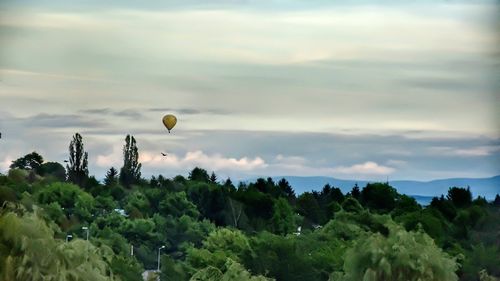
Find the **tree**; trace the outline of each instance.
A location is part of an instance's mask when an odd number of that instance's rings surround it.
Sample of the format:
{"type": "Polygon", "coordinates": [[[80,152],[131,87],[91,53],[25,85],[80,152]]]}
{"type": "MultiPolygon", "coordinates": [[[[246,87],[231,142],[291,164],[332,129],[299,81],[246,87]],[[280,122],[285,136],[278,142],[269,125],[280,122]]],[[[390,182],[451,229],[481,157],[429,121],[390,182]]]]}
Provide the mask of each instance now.
{"type": "Polygon", "coordinates": [[[233,199],[229,197],[228,199],[230,210],[230,220],[235,228],[238,228],[240,219],[242,214],[243,214],[243,204],[240,202],[233,199]]]}
{"type": "Polygon", "coordinates": [[[498,193],[495,197],[494,202],[493,200],[493,205],[499,207],[500,207],[500,196],[498,193]]]}
{"type": "Polygon", "coordinates": [[[389,224],[390,231],[388,236],[376,233],[358,238],[353,247],[346,252],[343,273],[338,272],[332,275],[330,280],[335,281],[356,281],[360,280],[381,281],[389,280],[396,281],[415,281],[419,280],[440,281],[455,281],[459,279],[455,273],[458,268],[457,262],[441,250],[428,235],[421,231],[415,232],[408,232],[391,222],[389,224]]]}
{"type": "Polygon", "coordinates": [[[252,255],[252,250],[248,239],[243,232],[226,228],[222,228],[211,232],[207,238],[203,242],[203,246],[201,249],[193,248],[189,249],[188,252],[187,260],[194,268],[203,268],[208,266],[212,266],[222,270],[228,257],[235,261],[241,262],[252,255]]]}
{"type": "Polygon", "coordinates": [[[188,179],[192,181],[198,181],[207,183],[210,182],[210,178],[206,170],[203,169],[198,167],[195,167],[189,174],[188,179]]]}
{"type": "Polygon", "coordinates": [[[365,206],[371,209],[376,210],[383,212],[391,211],[395,207],[397,194],[396,190],[387,183],[369,183],[361,192],[361,203],[365,206]]]}
{"type": "Polygon", "coordinates": [[[217,177],[215,173],[213,172],[212,171],[210,178],[210,182],[215,184],[216,182],[217,184],[217,177]]]}
{"type": "Polygon", "coordinates": [[[69,163],[66,168],[67,170],[68,180],[80,186],[83,186],[87,178],[89,173],[88,168],[88,153],[84,151],[84,146],[82,136],[77,132],[73,137],[73,139],[70,143],[69,148],[69,152],[70,156],[69,159],[69,163]]]}
{"type": "Polygon", "coordinates": [[[104,181],[105,185],[109,187],[112,186],[116,185],[118,182],[118,171],[113,167],[111,167],[108,171],[105,177],[104,181]]]}
{"type": "Polygon", "coordinates": [[[231,190],[231,191],[235,189],[235,187],[232,182],[230,178],[226,178],[228,179],[224,182],[223,187],[227,189],[227,190],[231,190]]]}
{"type": "Polygon", "coordinates": [[[352,189],[351,194],[352,197],[358,200],[359,200],[359,199],[361,195],[361,194],[358,184],[356,183],[352,189]]]}
{"type": "Polygon", "coordinates": [[[466,188],[468,189],[456,187],[451,187],[448,191],[447,199],[451,201],[457,208],[462,208],[470,206],[472,203],[472,194],[469,187],[466,188]]]}
{"type": "Polygon", "coordinates": [[[186,193],[184,191],[180,192],[171,192],[167,193],[162,201],[160,201],[159,206],[160,212],[166,216],[170,215],[174,217],[179,217],[183,215],[192,216],[190,217],[197,218],[199,215],[199,213],[196,206],[192,202],[188,200],[186,193]]]}
{"type": "Polygon", "coordinates": [[[54,231],[35,213],[25,213],[21,215],[16,212],[2,210],[0,217],[0,260],[0,280],[39,280],[56,281],[63,280],[86,281],[107,281],[116,280],[105,260],[106,258],[113,259],[112,251],[107,247],[96,248],[87,241],[77,239],[67,243],[62,240],[54,239],[54,231]]]}
{"type": "Polygon", "coordinates": [[[294,199],[296,197],[295,193],[292,188],[288,181],[284,178],[282,178],[277,184],[279,189],[285,196],[286,197],[290,199],[294,199]]]}
{"type": "Polygon", "coordinates": [[[355,212],[353,213],[361,212],[363,209],[360,203],[355,199],[351,197],[347,197],[346,201],[345,199],[341,206],[343,210],[344,210],[348,212],[355,212]]]}
{"type": "Polygon", "coordinates": [[[44,161],[43,157],[39,154],[37,152],[33,152],[31,153],[26,155],[13,161],[11,165],[10,164],[10,169],[16,169],[14,168],[29,170],[37,171],[38,173],[38,170],[44,161]]]}
{"type": "Polygon", "coordinates": [[[140,172],[142,166],[139,162],[139,155],[138,150],[134,136],[127,135],[125,139],[125,144],[123,150],[124,162],[123,166],[120,171],[119,179],[121,184],[126,187],[130,187],[131,185],[139,182],[141,175],[141,170],[140,172]]]}
{"type": "Polygon", "coordinates": [[[445,199],[443,195],[442,194],[440,198],[434,197],[430,203],[430,207],[435,209],[439,211],[444,217],[451,221],[454,219],[457,214],[457,212],[456,208],[452,203],[452,202],[446,199],[445,199]]]}
{"type": "Polygon", "coordinates": [[[317,200],[311,192],[305,192],[298,197],[297,202],[297,208],[299,213],[309,219],[313,223],[317,224],[321,224],[325,222],[325,217],[324,210],[322,210],[317,200]]]}
{"type": "Polygon", "coordinates": [[[287,200],[283,198],[279,198],[276,202],[274,206],[273,215],[271,220],[272,220],[273,229],[276,234],[285,235],[293,232],[296,228],[295,220],[293,211],[289,204],[287,200]]]}
{"type": "Polygon", "coordinates": [[[37,193],[38,202],[48,205],[56,201],[64,210],[67,216],[74,215],[83,220],[90,220],[93,213],[94,215],[95,202],[94,198],[74,184],[64,183],[52,183],[37,193]]]}
{"type": "Polygon", "coordinates": [[[258,276],[252,276],[250,272],[245,269],[242,265],[232,259],[228,258],[222,270],[212,266],[209,266],[197,272],[191,277],[190,281],[230,281],[234,280],[241,281],[269,281],[274,280],[260,275],[258,276]]]}
{"type": "Polygon", "coordinates": [[[66,171],[64,167],[59,163],[55,162],[46,162],[48,163],[43,163],[38,170],[39,170],[39,174],[42,176],[50,176],[60,181],[65,181],[66,179],[66,171]]]}

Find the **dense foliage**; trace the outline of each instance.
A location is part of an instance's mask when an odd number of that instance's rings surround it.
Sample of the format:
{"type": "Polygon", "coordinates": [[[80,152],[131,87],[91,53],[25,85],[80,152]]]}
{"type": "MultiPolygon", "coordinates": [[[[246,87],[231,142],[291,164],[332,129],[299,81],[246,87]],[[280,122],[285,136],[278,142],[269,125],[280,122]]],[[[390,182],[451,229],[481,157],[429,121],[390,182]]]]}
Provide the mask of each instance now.
{"type": "Polygon", "coordinates": [[[8,174],[0,177],[0,280],[142,280],[143,270],[157,270],[160,253],[160,279],[165,280],[287,280],[375,280],[495,280],[500,274],[500,196],[493,203],[481,198],[473,199],[469,188],[451,187],[448,194],[433,199],[429,206],[421,207],[413,198],[400,194],[387,183],[375,183],[362,187],[356,186],[346,195],[338,188],[327,185],[320,191],[306,192],[297,196],[285,178],[276,183],[270,178],[235,186],[230,179],[219,180],[216,174],[197,167],[186,178],[179,176],[169,179],[159,175],[147,180],[141,177],[137,145],[133,137],[127,136],[124,148],[124,165],[119,171],[111,167],[102,183],[88,175],[87,154],[83,149],[83,138],[76,134],[70,145],[70,154],[66,174],[62,165],[54,162],[43,163],[43,157],[34,152],[14,161],[8,174]],[[89,241],[85,241],[87,228],[89,232],[89,241]]]}

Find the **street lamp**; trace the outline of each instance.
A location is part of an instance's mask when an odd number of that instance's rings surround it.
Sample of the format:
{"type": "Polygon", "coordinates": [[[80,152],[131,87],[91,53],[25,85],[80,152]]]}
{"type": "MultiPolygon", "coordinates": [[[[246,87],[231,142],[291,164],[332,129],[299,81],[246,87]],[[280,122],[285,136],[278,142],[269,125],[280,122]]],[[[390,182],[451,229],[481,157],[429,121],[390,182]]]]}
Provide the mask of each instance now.
{"type": "Polygon", "coordinates": [[[89,236],[89,228],[85,226],[81,228],[83,229],[81,230],[86,230],[86,239],[88,242],[89,236]]]}
{"type": "Polygon", "coordinates": [[[69,239],[73,237],[71,234],[70,234],[66,236],[66,244],[69,240],[69,239]]]}
{"type": "Polygon", "coordinates": [[[164,246],[162,246],[158,248],[158,266],[157,270],[159,273],[160,269],[160,251],[166,247],[164,246]]]}

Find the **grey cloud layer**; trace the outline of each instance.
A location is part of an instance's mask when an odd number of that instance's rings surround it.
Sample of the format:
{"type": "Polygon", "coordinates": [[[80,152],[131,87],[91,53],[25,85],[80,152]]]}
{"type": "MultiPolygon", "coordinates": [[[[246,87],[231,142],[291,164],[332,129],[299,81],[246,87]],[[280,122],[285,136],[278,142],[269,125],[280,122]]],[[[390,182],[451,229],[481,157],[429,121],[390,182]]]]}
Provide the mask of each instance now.
{"type": "Polygon", "coordinates": [[[499,58],[494,56],[498,32],[491,23],[493,3],[487,1],[467,2],[425,2],[409,5],[387,1],[390,5],[356,4],[333,4],[329,1],[294,1],[284,5],[279,1],[218,1],[209,5],[196,1],[184,2],[184,6],[170,2],[154,2],[150,7],[136,2],[121,3],[120,9],[93,1],[81,2],[69,11],[67,1],[35,2],[30,8],[25,4],[2,2],[9,12],[0,12],[0,54],[0,129],[7,138],[1,142],[0,161],[17,157],[36,149],[55,160],[62,159],[72,134],[79,130],[85,135],[91,153],[92,169],[103,175],[102,167],[117,161],[124,136],[129,132],[137,136],[142,151],[151,157],[147,173],[183,173],[193,162],[185,158],[194,157],[200,163],[217,162],[225,174],[237,176],[255,173],[274,175],[283,173],[312,174],[315,170],[324,174],[373,170],[400,178],[427,179],[448,176],[479,176],[499,174],[499,97],[498,92],[499,58]],[[160,117],[169,112],[177,114],[180,120],[174,134],[166,135],[160,117]],[[179,158],[170,164],[154,160],[159,151],[170,151],[179,158]],[[240,166],[241,170],[230,170],[230,165],[240,166]]]}

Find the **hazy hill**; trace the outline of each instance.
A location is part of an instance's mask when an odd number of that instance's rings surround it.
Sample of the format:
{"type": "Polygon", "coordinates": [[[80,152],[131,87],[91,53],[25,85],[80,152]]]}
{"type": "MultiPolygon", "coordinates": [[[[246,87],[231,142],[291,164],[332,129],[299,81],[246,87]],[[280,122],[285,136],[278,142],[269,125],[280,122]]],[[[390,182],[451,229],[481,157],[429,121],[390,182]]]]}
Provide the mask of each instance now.
{"type": "MultiPolygon", "coordinates": [[[[474,196],[484,196],[489,200],[494,199],[495,195],[500,193],[500,175],[495,177],[485,178],[456,178],[442,179],[430,181],[422,181],[400,180],[390,181],[390,184],[394,187],[401,193],[413,196],[422,202],[428,200],[434,196],[438,196],[447,193],[449,187],[455,186],[460,187],[465,187],[470,186],[472,192],[474,196]]],[[[333,186],[338,187],[345,193],[350,191],[356,182],[360,188],[364,187],[370,181],[354,180],[346,180],[329,177],[322,177],[318,176],[312,177],[284,176],[292,186],[297,194],[313,190],[320,190],[327,183],[333,186]]],[[[284,177],[273,177],[273,180],[277,181],[284,177]]],[[[255,179],[249,180],[254,181],[255,179]]]]}

